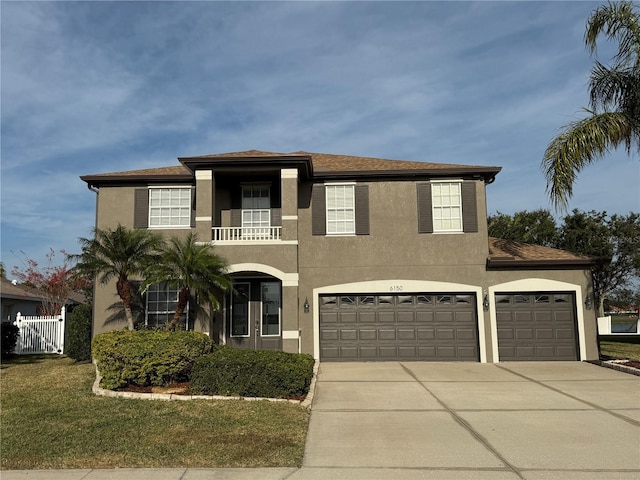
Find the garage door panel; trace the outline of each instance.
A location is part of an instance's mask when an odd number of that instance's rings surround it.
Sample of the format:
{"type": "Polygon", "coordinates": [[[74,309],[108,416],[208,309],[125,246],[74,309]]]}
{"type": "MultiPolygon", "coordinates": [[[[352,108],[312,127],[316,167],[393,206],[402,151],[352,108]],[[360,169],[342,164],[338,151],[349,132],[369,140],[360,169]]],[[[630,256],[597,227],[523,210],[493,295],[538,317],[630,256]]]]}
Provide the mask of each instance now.
{"type": "Polygon", "coordinates": [[[433,340],[435,337],[435,330],[433,329],[429,329],[419,328],[418,331],[418,339],[421,340],[433,340]]]}
{"type": "Polygon", "coordinates": [[[419,323],[433,323],[434,321],[434,313],[431,311],[417,311],[415,314],[416,322],[419,323]]]}
{"type": "Polygon", "coordinates": [[[411,311],[400,311],[398,312],[397,313],[397,321],[400,323],[415,323],[415,312],[411,311]]]}
{"type": "Polygon", "coordinates": [[[357,340],[358,335],[358,331],[354,329],[344,329],[340,331],[340,339],[344,341],[350,341],[357,340]]]}
{"type": "Polygon", "coordinates": [[[578,356],[575,299],[573,294],[560,292],[512,293],[496,293],[495,298],[499,361],[522,360],[577,360],[578,356]]]}
{"type": "Polygon", "coordinates": [[[395,323],[395,312],[393,311],[379,311],[378,314],[378,321],[381,323],[395,323]]]}
{"type": "Polygon", "coordinates": [[[375,323],[376,321],[376,315],[375,311],[362,311],[358,313],[358,322],[361,323],[375,323]]]}
{"type": "Polygon", "coordinates": [[[472,294],[387,294],[332,295],[320,297],[320,344],[321,360],[415,360],[458,360],[479,361],[479,354],[476,312],[476,297],[472,294]]]}
{"type": "Polygon", "coordinates": [[[400,340],[415,340],[416,338],[416,333],[415,329],[412,329],[398,328],[397,333],[397,338],[400,340]]]}
{"type": "Polygon", "coordinates": [[[359,339],[362,341],[375,341],[377,338],[377,331],[376,329],[372,329],[366,328],[368,329],[360,329],[359,332],[359,339]]]}
{"type": "Polygon", "coordinates": [[[339,337],[339,330],[338,330],[334,328],[326,328],[321,331],[321,339],[324,340],[337,340],[339,337]]]}

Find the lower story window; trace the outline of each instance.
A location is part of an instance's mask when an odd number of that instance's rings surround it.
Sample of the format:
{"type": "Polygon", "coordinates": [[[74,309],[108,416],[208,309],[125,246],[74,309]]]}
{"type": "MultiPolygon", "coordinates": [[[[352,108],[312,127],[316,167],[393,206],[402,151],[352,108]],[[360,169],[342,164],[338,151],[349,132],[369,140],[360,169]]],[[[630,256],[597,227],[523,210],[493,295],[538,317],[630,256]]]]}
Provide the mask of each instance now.
{"type": "MultiPolygon", "coordinates": [[[[172,320],[178,305],[178,301],[179,291],[165,283],[151,285],[147,292],[145,325],[149,327],[163,327],[172,320]]],[[[189,305],[187,304],[184,312],[179,321],[179,325],[186,329],[186,321],[189,305]]]]}

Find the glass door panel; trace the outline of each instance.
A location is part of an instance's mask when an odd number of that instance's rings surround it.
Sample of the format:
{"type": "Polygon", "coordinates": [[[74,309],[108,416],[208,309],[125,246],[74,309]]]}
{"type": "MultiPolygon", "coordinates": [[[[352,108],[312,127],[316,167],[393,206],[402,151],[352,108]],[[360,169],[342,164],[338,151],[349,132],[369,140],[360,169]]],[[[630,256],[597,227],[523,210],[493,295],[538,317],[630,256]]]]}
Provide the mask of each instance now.
{"type": "Polygon", "coordinates": [[[234,286],[236,293],[232,295],[231,308],[231,337],[246,337],[250,336],[249,313],[250,287],[250,283],[236,283],[234,286]]]}
{"type": "Polygon", "coordinates": [[[264,282],[261,284],[262,296],[262,307],[261,330],[261,336],[280,336],[280,315],[281,299],[280,284],[276,282],[264,282]]]}

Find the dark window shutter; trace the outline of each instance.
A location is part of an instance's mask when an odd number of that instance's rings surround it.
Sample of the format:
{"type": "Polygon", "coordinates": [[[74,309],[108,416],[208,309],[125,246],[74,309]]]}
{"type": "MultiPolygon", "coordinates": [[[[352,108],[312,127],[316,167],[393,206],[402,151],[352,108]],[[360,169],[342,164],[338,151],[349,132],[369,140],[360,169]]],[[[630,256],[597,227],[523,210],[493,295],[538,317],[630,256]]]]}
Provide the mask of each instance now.
{"type": "Polygon", "coordinates": [[[281,208],[272,208],[271,211],[271,226],[282,226],[282,212],[281,208]]]}
{"type": "Polygon", "coordinates": [[[433,233],[432,197],[431,196],[431,183],[418,183],[417,188],[418,223],[418,233],[433,233]]]}
{"type": "Polygon", "coordinates": [[[368,185],[355,185],[355,229],[356,235],[370,235],[369,214],[369,192],[368,185]]]}
{"type": "Polygon", "coordinates": [[[191,228],[195,228],[196,226],[196,219],[195,221],[196,213],[196,189],[192,187],[191,192],[191,218],[190,220],[191,228]]]}
{"type": "Polygon", "coordinates": [[[139,189],[135,189],[134,194],[134,228],[148,228],[149,208],[149,190],[146,188],[139,189]]]}
{"type": "Polygon", "coordinates": [[[475,182],[469,182],[463,182],[461,186],[462,202],[463,232],[478,232],[477,210],[475,186],[475,182]]]}
{"type": "Polygon", "coordinates": [[[312,192],[312,235],[326,235],[326,201],[325,186],[322,184],[314,184],[312,192]]]}

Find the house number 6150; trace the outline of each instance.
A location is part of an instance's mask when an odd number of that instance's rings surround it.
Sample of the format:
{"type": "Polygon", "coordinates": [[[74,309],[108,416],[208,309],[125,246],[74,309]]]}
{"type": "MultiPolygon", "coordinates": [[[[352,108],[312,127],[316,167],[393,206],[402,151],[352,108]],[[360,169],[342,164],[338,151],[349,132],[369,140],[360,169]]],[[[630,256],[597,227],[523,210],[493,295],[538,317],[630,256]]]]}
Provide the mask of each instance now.
{"type": "Polygon", "coordinates": [[[393,292],[399,292],[403,291],[403,286],[399,285],[393,285],[390,287],[390,291],[393,292]]]}

